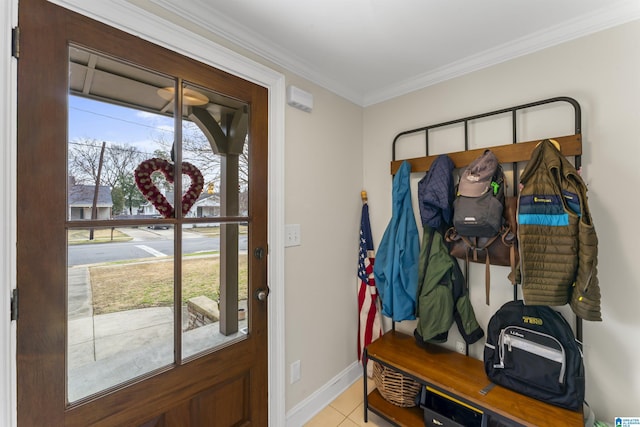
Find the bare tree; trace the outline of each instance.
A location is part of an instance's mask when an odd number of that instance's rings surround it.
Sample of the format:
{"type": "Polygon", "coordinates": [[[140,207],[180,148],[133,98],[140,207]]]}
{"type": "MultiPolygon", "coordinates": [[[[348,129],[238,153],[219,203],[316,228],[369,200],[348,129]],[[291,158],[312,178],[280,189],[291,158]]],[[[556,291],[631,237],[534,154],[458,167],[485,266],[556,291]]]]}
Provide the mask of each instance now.
{"type": "Polygon", "coordinates": [[[69,144],[69,157],[68,162],[69,174],[74,177],[76,184],[94,185],[99,181],[101,185],[105,185],[111,187],[114,214],[127,212],[131,215],[134,208],[145,201],[135,185],[133,173],[136,167],[145,156],[136,147],[112,143],[107,145],[105,150],[102,170],[98,178],[99,161],[102,142],[92,139],[75,140],[69,144]]]}
{"type": "Polygon", "coordinates": [[[76,183],[81,184],[95,184],[97,180],[100,153],[101,149],[101,142],[94,139],[83,139],[69,143],[69,150],[68,168],[70,176],[74,177],[76,183]]]}

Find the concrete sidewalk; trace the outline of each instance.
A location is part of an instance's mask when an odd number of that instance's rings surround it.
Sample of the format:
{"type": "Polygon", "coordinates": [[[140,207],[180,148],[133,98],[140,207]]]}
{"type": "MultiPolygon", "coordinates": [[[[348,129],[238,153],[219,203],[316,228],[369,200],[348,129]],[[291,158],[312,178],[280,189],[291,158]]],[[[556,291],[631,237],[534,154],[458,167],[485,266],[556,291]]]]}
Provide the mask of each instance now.
{"type": "MultiPolygon", "coordinates": [[[[171,307],[146,308],[93,316],[91,285],[88,266],[75,266],[68,269],[68,337],[67,360],[68,400],[72,402],[167,366],[174,364],[174,313],[171,307]]],[[[229,336],[220,335],[218,322],[187,331],[182,333],[183,357],[189,357],[223,344],[227,344],[245,338],[247,321],[243,320],[239,325],[240,332],[229,336]]],[[[185,308],[183,313],[182,330],[186,328],[188,315],[185,308]]]]}
{"type": "Polygon", "coordinates": [[[84,266],[77,266],[68,268],[68,319],[71,320],[93,316],[92,292],[90,284],[89,271],[88,267],[84,266]]]}

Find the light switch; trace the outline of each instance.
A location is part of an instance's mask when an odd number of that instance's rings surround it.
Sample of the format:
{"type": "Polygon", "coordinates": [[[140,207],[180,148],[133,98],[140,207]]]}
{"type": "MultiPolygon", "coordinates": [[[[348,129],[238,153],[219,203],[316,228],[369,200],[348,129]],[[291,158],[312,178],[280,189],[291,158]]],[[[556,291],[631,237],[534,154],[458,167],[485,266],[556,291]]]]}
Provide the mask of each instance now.
{"type": "Polygon", "coordinates": [[[297,246],[301,246],[301,239],[300,224],[287,224],[285,227],[285,247],[297,246]]]}

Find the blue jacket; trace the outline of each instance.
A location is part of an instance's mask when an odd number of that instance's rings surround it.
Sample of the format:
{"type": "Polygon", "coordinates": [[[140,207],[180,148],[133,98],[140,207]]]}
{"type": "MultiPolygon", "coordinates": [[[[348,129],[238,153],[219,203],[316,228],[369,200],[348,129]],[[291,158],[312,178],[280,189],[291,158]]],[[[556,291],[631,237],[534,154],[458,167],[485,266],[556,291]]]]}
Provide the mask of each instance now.
{"type": "Polygon", "coordinates": [[[394,321],[415,320],[417,292],[419,249],[419,242],[418,231],[412,206],[410,184],[410,164],[404,161],[393,179],[392,206],[392,217],[384,233],[377,252],[374,268],[374,275],[376,283],[382,302],[382,314],[390,318],[394,321]]]}
{"type": "Polygon", "coordinates": [[[442,154],[435,159],[429,170],[422,179],[418,182],[418,201],[422,224],[437,230],[443,231],[450,227],[452,223],[453,211],[453,203],[455,196],[453,177],[454,163],[446,154],[442,154]]]}

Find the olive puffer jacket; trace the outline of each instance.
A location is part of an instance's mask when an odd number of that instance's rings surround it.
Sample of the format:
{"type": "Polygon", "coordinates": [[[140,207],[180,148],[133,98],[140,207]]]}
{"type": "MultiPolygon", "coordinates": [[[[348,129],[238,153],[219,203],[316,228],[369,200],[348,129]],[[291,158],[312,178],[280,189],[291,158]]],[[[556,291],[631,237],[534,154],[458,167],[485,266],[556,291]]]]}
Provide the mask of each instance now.
{"type": "Polygon", "coordinates": [[[520,179],[522,186],[518,202],[518,234],[520,257],[520,277],[525,304],[559,306],[569,302],[574,313],[585,320],[602,321],[600,307],[601,297],[597,274],[597,247],[598,241],[587,202],[586,185],[573,166],[549,140],[544,140],[536,147],[520,179]]]}

